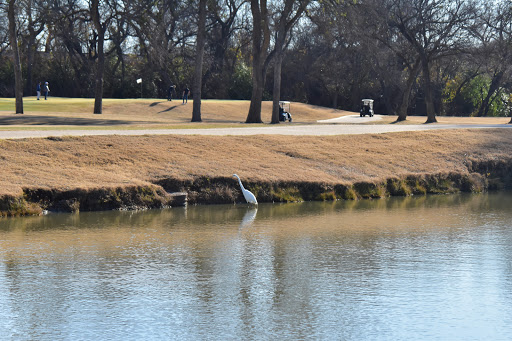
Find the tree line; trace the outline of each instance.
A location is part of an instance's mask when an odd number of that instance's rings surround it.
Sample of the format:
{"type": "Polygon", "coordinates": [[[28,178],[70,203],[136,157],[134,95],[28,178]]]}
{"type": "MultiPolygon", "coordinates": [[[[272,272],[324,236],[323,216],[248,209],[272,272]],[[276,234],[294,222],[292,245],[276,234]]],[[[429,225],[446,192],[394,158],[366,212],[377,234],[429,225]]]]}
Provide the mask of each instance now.
{"type": "Polygon", "coordinates": [[[37,81],[49,81],[53,95],[68,97],[95,97],[94,113],[102,113],[102,98],[165,98],[170,84],[177,85],[178,95],[184,87],[191,87],[194,103],[192,121],[201,121],[201,98],[234,99],[251,99],[246,123],[262,122],[261,101],[273,100],[272,115],[264,119],[278,124],[278,100],[287,100],[358,111],[362,98],[374,98],[376,113],[395,114],[400,122],[410,115],[425,115],[428,122],[436,122],[436,115],[479,116],[509,116],[512,109],[512,3],[508,0],[338,0],[23,0],[9,0],[0,6],[0,97],[16,97],[16,113],[23,113],[22,96],[34,95],[37,81]]]}

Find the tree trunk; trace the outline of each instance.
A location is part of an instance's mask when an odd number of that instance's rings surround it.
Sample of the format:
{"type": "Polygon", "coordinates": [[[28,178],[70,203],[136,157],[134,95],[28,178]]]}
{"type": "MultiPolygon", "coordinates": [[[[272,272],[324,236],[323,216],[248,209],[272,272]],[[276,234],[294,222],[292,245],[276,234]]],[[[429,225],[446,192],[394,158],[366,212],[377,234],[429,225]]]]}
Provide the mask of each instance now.
{"type": "Polygon", "coordinates": [[[246,119],[246,123],[262,123],[261,117],[261,113],[263,94],[264,87],[263,64],[259,62],[259,58],[254,56],[253,66],[252,83],[252,90],[250,106],[247,118],[246,119]]]}
{"type": "Polygon", "coordinates": [[[97,59],[97,65],[95,81],[95,93],[94,114],[102,114],[103,81],[104,75],[105,56],[104,55],[104,46],[105,26],[101,24],[100,20],[99,11],[99,0],[92,0],[91,14],[95,28],[98,34],[97,59]]]}
{"type": "Polygon", "coordinates": [[[285,37],[286,33],[285,28],[285,22],[284,18],[281,18],[278,29],[277,36],[275,44],[274,67],[274,73],[273,77],[274,81],[273,90],[273,102],[271,124],[279,124],[279,102],[281,97],[280,92],[281,87],[283,52],[284,54],[283,48],[285,41],[285,37]]]}
{"type": "Polygon", "coordinates": [[[262,123],[261,117],[261,113],[263,92],[263,76],[260,71],[259,73],[253,69],[253,83],[252,81],[253,86],[250,105],[249,112],[245,123],[262,123]]]}
{"type": "Polygon", "coordinates": [[[102,114],[102,108],[103,86],[105,57],[104,56],[104,32],[98,36],[98,57],[96,74],[95,85],[95,97],[94,110],[94,114],[102,114]]]}
{"type": "Polygon", "coordinates": [[[417,59],[414,64],[409,70],[408,78],[407,79],[405,88],[403,94],[402,101],[398,109],[398,115],[397,122],[405,121],[407,116],[407,111],[409,104],[410,94],[413,86],[417,78],[418,73],[420,66],[420,59],[417,59]]]}
{"type": "Polygon", "coordinates": [[[338,109],[338,104],[339,90],[339,86],[337,82],[336,80],[336,82],[335,89],[332,95],[332,108],[334,109],[338,109]]]}
{"type": "Polygon", "coordinates": [[[428,59],[424,56],[422,59],[422,64],[424,80],[425,103],[426,107],[427,121],[424,123],[433,123],[437,122],[435,115],[433,102],[432,97],[432,93],[430,73],[428,59]]]}
{"type": "Polygon", "coordinates": [[[275,59],[274,72],[273,100],[272,115],[271,124],[275,124],[279,123],[279,106],[280,96],[281,80],[281,76],[283,53],[281,48],[281,51],[276,51],[275,59]]]}
{"type": "Polygon", "coordinates": [[[202,78],[202,73],[203,59],[206,35],[205,27],[206,19],[206,0],[200,0],[199,5],[198,31],[197,36],[196,56],[195,65],[195,72],[194,81],[192,89],[193,93],[193,107],[192,122],[201,122],[201,100],[202,78]]]}
{"type": "Polygon", "coordinates": [[[14,8],[15,0],[9,0],[8,13],[9,28],[9,32],[10,44],[13,51],[14,64],[15,86],[15,93],[16,101],[15,99],[16,114],[23,114],[23,83],[21,65],[19,51],[16,34],[15,13],[14,8]]]}
{"type": "Polygon", "coordinates": [[[266,4],[266,0],[251,0],[251,9],[253,20],[253,31],[252,35],[253,45],[253,57],[252,84],[253,86],[249,111],[246,121],[246,123],[262,123],[261,116],[261,112],[264,84],[264,62],[267,54],[267,50],[270,42],[270,34],[268,22],[268,16],[266,4]]]}

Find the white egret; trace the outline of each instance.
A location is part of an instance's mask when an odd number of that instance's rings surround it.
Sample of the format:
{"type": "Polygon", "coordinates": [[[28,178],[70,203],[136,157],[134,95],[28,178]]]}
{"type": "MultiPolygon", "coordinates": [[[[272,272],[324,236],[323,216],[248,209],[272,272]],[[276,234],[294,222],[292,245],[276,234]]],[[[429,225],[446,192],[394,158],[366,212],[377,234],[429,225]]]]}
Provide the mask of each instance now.
{"type": "Polygon", "coordinates": [[[244,197],[248,203],[256,205],[258,204],[257,200],[254,194],[251,192],[245,189],[238,175],[237,174],[233,174],[233,177],[235,177],[238,179],[240,187],[244,197]]]}

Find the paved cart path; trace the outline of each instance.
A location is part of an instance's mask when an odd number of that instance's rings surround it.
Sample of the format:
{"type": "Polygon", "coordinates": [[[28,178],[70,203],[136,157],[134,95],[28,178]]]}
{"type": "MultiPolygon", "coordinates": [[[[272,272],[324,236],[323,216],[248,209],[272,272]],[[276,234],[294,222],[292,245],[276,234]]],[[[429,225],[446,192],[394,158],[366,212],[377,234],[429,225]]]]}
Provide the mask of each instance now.
{"type": "Polygon", "coordinates": [[[242,128],[220,128],[198,129],[148,129],[126,130],[121,129],[117,130],[69,130],[65,129],[53,130],[24,130],[14,131],[0,130],[0,139],[39,138],[45,137],[76,136],[119,135],[127,136],[134,135],[222,135],[226,136],[233,135],[243,136],[246,135],[305,135],[320,136],[337,135],[360,134],[382,133],[412,131],[422,131],[442,129],[475,129],[496,128],[511,129],[512,125],[508,124],[437,124],[430,124],[402,125],[392,124],[366,125],[349,124],[351,125],[332,124],[312,125],[295,125],[285,124],[273,125],[265,127],[251,127],[248,125],[242,128]]]}
{"type": "Polygon", "coordinates": [[[382,120],[383,116],[381,115],[377,115],[377,114],[370,117],[368,116],[362,117],[359,115],[346,115],[339,117],[331,119],[323,120],[319,120],[316,122],[323,123],[365,123],[374,122],[382,120]]]}

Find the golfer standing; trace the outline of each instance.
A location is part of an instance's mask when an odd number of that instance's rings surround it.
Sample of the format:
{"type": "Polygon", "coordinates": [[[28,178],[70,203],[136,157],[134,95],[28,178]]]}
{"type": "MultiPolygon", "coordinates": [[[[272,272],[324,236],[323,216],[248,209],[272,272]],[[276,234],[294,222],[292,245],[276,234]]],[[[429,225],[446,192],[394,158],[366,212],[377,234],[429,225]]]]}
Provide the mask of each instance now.
{"type": "Polygon", "coordinates": [[[49,84],[50,83],[46,82],[45,83],[43,86],[43,91],[45,99],[46,100],[47,100],[48,94],[50,90],[49,88],[49,84]]]}
{"type": "Polygon", "coordinates": [[[190,90],[187,85],[183,91],[183,103],[188,103],[188,96],[190,92],[190,90]]]}

